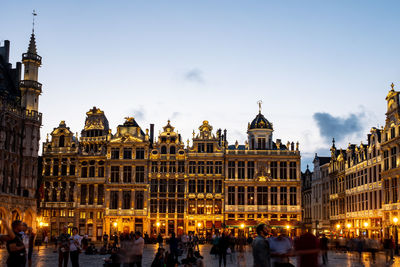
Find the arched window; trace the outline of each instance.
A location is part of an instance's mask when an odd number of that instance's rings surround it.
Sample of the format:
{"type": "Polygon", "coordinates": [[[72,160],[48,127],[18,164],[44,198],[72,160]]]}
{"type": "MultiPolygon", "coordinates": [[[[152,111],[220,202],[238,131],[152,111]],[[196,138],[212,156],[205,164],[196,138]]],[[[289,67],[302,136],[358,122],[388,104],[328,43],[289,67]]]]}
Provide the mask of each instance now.
{"type": "Polygon", "coordinates": [[[59,147],[64,147],[65,140],[65,136],[63,135],[62,134],[59,138],[59,147]]]}
{"type": "Polygon", "coordinates": [[[167,150],[166,146],[162,146],[161,149],[161,154],[167,154],[167,150]]]}
{"type": "Polygon", "coordinates": [[[170,154],[175,154],[176,153],[176,149],[175,146],[171,146],[170,149],[170,154]]]}

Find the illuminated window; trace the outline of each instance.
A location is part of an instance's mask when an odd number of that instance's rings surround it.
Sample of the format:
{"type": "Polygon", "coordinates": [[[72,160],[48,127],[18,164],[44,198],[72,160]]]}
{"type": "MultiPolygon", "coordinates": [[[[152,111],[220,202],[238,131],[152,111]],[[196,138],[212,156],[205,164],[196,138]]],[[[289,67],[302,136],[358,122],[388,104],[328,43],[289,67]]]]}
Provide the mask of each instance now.
{"type": "Polygon", "coordinates": [[[82,212],[81,210],[80,215],[79,219],[80,218],[81,219],[85,219],[86,217],[86,212],[82,212]]]}

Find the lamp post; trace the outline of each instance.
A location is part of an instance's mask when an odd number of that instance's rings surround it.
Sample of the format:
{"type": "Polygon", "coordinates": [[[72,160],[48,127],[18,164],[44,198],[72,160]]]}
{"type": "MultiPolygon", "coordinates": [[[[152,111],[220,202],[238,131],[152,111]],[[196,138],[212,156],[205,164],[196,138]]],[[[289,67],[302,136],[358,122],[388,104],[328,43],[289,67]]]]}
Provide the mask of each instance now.
{"type": "Polygon", "coordinates": [[[159,234],[159,232],[160,222],[158,222],[156,223],[157,229],[157,234],[159,234]]]}
{"type": "Polygon", "coordinates": [[[245,236],[244,227],[245,229],[245,225],[243,222],[240,226],[241,229],[243,233],[243,236],[245,236]]]}
{"type": "Polygon", "coordinates": [[[197,227],[198,227],[197,230],[198,235],[200,235],[200,229],[202,225],[200,222],[198,222],[197,227]]]}
{"type": "Polygon", "coordinates": [[[399,218],[395,217],[394,216],[393,221],[395,225],[395,254],[397,255],[399,254],[398,239],[398,234],[397,225],[398,219],[399,218]]]}
{"type": "Polygon", "coordinates": [[[345,226],[348,228],[348,236],[350,239],[350,229],[352,225],[349,223],[345,226]]]}
{"type": "Polygon", "coordinates": [[[366,231],[366,237],[368,237],[368,224],[369,226],[368,222],[364,222],[364,226],[366,231]]]}

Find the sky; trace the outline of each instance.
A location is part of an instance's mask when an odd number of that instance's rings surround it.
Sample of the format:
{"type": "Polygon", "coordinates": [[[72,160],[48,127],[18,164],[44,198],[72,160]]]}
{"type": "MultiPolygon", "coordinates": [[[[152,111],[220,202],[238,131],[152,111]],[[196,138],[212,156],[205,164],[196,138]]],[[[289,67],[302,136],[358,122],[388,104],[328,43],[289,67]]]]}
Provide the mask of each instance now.
{"type": "Polygon", "coordinates": [[[193,130],[197,131],[203,120],[208,120],[215,130],[219,128],[226,129],[228,142],[233,145],[237,139],[242,145],[247,137],[247,125],[258,113],[257,100],[263,100],[262,112],[274,127],[274,140],[300,142],[303,171],[309,163],[311,170],[314,154],[329,156],[332,137],[336,138],[336,146],[346,148],[349,142],[357,144],[364,143],[371,128],[385,125],[386,98],[392,82],[400,85],[399,1],[183,1],[15,1],[3,1],[0,16],[0,43],[11,40],[11,62],[21,61],[21,54],[27,50],[32,26],[32,9],[37,11],[35,30],[38,52],[43,58],[38,80],[43,84],[43,92],[39,101],[39,109],[43,114],[42,141],[63,119],[74,133],[83,130],[86,112],[94,106],[104,110],[114,134],[118,125],[124,123],[124,117],[133,116],[144,130],[153,122],[157,135],[169,118],[184,140],[191,139],[193,130]]]}

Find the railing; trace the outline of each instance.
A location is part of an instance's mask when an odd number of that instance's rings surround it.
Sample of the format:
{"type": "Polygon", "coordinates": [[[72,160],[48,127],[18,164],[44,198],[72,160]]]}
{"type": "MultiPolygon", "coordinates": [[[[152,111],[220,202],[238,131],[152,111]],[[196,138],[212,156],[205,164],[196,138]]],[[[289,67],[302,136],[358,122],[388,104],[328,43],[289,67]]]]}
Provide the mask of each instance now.
{"type": "Polygon", "coordinates": [[[230,155],[287,155],[298,156],[300,155],[300,151],[296,150],[226,150],[226,153],[230,155]]]}
{"type": "Polygon", "coordinates": [[[42,89],[42,84],[36,81],[30,80],[23,80],[21,81],[20,82],[20,87],[27,88],[32,88],[37,89],[41,91],[42,89]]]}
{"type": "Polygon", "coordinates": [[[37,61],[40,63],[41,63],[42,59],[42,57],[38,55],[30,53],[23,53],[22,58],[24,59],[22,60],[27,60],[29,59],[37,61]]]}

